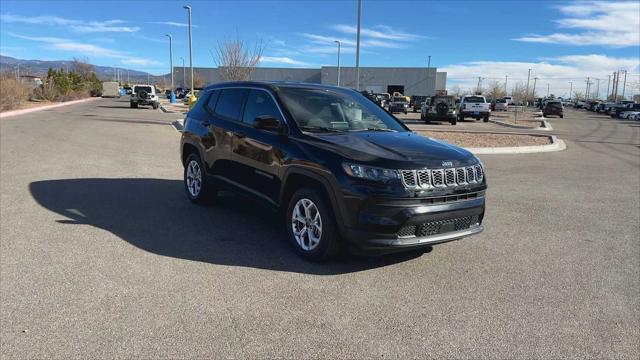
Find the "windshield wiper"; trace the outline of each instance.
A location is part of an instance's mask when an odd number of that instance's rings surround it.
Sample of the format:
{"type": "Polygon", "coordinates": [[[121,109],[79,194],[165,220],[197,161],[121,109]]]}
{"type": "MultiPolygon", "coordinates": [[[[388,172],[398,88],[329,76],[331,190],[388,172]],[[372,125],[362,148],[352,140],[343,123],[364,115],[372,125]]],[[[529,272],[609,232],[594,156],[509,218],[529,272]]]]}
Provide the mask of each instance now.
{"type": "Polygon", "coordinates": [[[352,131],[373,131],[390,132],[396,132],[396,130],[385,128],[365,128],[361,129],[357,129],[352,131]]]}
{"type": "Polygon", "coordinates": [[[331,128],[319,126],[301,126],[300,129],[304,131],[319,132],[343,132],[341,129],[331,128]]]}

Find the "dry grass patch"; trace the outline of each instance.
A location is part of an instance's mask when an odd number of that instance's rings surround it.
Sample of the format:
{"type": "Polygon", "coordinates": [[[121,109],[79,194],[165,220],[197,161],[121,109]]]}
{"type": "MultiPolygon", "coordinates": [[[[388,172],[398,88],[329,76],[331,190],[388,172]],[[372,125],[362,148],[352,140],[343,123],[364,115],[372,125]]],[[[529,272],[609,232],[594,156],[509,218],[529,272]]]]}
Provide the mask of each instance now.
{"type": "Polygon", "coordinates": [[[434,131],[419,131],[420,134],[433,138],[442,140],[458,146],[469,148],[494,147],[515,147],[522,146],[545,145],[550,144],[552,140],[547,136],[537,136],[531,135],[509,134],[477,133],[463,132],[434,131]]]}
{"type": "Polygon", "coordinates": [[[0,74],[0,111],[6,111],[20,108],[23,103],[27,100],[29,92],[28,88],[21,82],[14,77],[13,75],[7,72],[0,74]]]}

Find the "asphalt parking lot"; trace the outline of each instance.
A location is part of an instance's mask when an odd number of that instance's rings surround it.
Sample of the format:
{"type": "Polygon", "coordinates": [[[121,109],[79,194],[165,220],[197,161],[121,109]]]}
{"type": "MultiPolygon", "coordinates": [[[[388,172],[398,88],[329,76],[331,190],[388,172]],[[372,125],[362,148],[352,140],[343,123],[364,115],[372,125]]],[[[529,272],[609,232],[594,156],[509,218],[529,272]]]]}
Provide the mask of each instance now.
{"type": "Polygon", "coordinates": [[[424,252],[373,258],[348,258],[325,264],[305,263],[289,249],[275,215],[250,200],[227,194],[215,206],[201,207],[190,204],[183,193],[178,147],[179,134],[169,125],[176,116],[149,109],[130,109],[127,99],[104,99],[0,120],[0,225],[1,358],[211,358],[215,357],[356,358],[374,357],[517,358],[639,358],[640,346],[640,123],[567,109],[565,119],[552,119],[553,133],[567,142],[568,150],[553,153],[482,156],[489,182],[485,232],[477,236],[436,246],[424,252]]]}

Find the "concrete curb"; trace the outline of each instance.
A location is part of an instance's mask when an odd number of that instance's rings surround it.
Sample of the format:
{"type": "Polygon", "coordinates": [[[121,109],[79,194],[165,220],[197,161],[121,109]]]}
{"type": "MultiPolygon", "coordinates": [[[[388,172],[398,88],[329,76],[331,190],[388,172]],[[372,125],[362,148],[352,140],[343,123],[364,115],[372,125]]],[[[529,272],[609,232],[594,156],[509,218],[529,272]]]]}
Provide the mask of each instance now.
{"type": "Polygon", "coordinates": [[[183,128],[184,119],[177,119],[171,123],[172,126],[177,132],[182,133],[184,126],[183,128]]]}
{"type": "Polygon", "coordinates": [[[21,115],[44,110],[56,108],[64,106],[76,104],[90,101],[97,100],[97,97],[92,97],[84,99],[77,100],[64,102],[56,104],[48,105],[26,109],[22,109],[3,112],[0,113],[0,118],[5,118],[14,116],[21,115]]]}
{"type": "Polygon", "coordinates": [[[160,104],[160,108],[163,112],[168,113],[177,113],[173,111],[171,111],[169,110],[164,107],[163,104],[160,104]]]}
{"type": "Polygon", "coordinates": [[[516,147],[498,147],[476,148],[464,148],[467,150],[475,154],[524,154],[533,153],[552,152],[566,150],[566,144],[562,139],[558,139],[555,135],[538,135],[541,136],[548,136],[551,140],[551,144],[543,145],[526,146],[516,147]]]}
{"type": "Polygon", "coordinates": [[[489,122],[492,123],[502,126],[513,128],[528,130],[548,131],[552,131],[553,129],[551,125],[542,118],[538,118],[534,120],[539,120],[542,122],[542,126],[534,128],[513,124],[491,119],[489,119],[489,122]]]}

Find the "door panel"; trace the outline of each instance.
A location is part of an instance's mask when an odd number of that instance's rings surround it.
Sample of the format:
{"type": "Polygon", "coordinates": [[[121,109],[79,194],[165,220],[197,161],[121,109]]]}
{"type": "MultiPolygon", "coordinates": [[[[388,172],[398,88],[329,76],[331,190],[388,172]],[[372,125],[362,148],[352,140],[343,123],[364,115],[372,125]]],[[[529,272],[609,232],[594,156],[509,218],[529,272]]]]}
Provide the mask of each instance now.
{"type": "Polygon", "coordinates": [[[251,90],[248,96],[243,114],[243,123],[234,134],[232,146],[232,160],[236,164],[238,171],[234,180],[243,186],[272,200],[277,201],[280,188],[280,172],[284,155],[282,149],[286,142],[286,138],[276,133],[253,128],[253,122],[257,116],[269,115],[283,121],[279,110],[269,93],[262,90],[251,90]]]}

